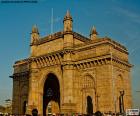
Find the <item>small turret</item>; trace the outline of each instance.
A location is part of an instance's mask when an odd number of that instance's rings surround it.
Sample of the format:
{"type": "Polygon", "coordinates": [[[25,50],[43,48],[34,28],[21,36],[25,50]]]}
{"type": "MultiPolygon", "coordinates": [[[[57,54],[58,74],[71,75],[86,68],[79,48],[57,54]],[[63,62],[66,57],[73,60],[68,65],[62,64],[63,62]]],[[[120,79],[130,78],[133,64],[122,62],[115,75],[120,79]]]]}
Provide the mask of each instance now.
{"type": "Polygon", "coordinates": [[[38,33],[39,35],[39,33],[38,29],[36,25],[35,24],[32,28],[32,33],[38,33]]]}
{"type": "Polygon", "coordinates": [[[97,32],[95,27],[93,26],[90,32],[90,39],[93,40],[97,39],[98,32],[97,32]]]}
{"type": "Polygon", "coordinates": [[[31,44],[35,44],[39,39],[39,33],[38,29],[36,25],[34,25],[32,29],[31,36],[31,44]]]}
{"type": "Polygon", "coordinates": [[[72,25],[73,19],[72,21],[72,16],[71,16],[69,11],[68,10],[65,16],[63,21],[64,25],[64,32],[71,31],[72,31],[72,25]]]}

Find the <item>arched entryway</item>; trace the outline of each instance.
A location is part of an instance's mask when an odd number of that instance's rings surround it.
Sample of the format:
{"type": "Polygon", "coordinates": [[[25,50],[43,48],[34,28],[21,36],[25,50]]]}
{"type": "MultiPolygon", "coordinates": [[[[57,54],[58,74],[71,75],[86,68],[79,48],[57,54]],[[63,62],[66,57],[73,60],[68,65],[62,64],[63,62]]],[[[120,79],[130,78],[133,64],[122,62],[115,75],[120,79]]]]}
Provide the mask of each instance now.
{"type": "Polygon", "coordinates": [[[92,115],[93,113],[93,107],[92,98],[89,96],[87,96],[87,113],[88,115],[92,115]]]}
{"type": "Polygon", "coordinates": [[[83,77],[82,88],[82,98],[83,96],[82,101],[82,113],[91,115],[92,113],[93,115],[93,111],[95,111],[97,107],[95,103],[96,91],[95,79],[93,78],[94,77],[88,74],[87,74],[83,77]]]}
{"type": "Polygon", "coordinates": [[[27,113],[26,112],[26,106],[27,102],[25,100],[23,103],[23,114],[27,113]]]}
{"type": "Polygon", "coordinates": [[[58,113],[58,109],[60,109],[60,87],[59,82],[57,78],[53,73],[49,73],[47,76],[47,78],[44,85],[43,98],[43,116],[46,116],[46,112],[47,114],[48,112],[47,110],[50,110],[50,111],[49,112],[50,114],[50,112],[52,113],[58,113]],[[49,105],[55,106],[55,108],[49,109],[49,105]],[[57,106],[53,104],[58,104],[57,106]],[[52,109],[53,109],[54,109],[53,112],[52,109]]]}

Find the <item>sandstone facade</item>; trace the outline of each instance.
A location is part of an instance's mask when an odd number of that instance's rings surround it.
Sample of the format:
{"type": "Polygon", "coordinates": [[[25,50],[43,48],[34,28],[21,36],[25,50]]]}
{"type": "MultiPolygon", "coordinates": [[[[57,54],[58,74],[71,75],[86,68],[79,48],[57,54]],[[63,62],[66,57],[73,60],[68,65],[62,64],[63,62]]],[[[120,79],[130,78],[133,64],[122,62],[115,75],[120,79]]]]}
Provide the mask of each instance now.
{"type": "Polygon", "coordinates": [[[131,87],[131,79],[130,70],[132,66],[128,60],[128,52],[126,48],[120,44],[107,37],[102,38],[98,37],[98,34],[95,28],[91,30],[89,38],[83,36],[73,31],[73,19],[68,11],[63,21],[64,25],[64,30],[47,36],[43,38],[39,37],[39,32],[36,26],[33,27],[31,35],[31,53],[29,58],[17,61],[14,65],[14,72],[12,76],[13,80],[13,114],[31,114],[32,109],[36,108],[39,114],[43,116],[43,112],[47,112],[48,104],[52,103],[52,112],[59,113],[57,112],[66,113],[87,113],[91,107],[94,113],[98,110],[102,112],[108,112],[110,111],[115,112],[119,112],[119,100],[120,90],[124,90],[124,109],[131,108],[132,104],[131,87]]]}

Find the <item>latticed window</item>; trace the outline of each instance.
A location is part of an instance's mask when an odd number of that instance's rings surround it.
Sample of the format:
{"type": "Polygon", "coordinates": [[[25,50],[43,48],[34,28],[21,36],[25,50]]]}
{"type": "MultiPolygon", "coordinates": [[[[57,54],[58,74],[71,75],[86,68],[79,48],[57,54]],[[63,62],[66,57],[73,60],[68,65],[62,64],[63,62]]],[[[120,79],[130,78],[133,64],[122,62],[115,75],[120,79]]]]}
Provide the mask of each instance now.
{"type": "Polygon", "coordinates": [[[95,89],[94,88],[94,81],[92,77],[87,75],[88,76],[83,77],[82,87],[86,89],[87,88],[95,89]]]}

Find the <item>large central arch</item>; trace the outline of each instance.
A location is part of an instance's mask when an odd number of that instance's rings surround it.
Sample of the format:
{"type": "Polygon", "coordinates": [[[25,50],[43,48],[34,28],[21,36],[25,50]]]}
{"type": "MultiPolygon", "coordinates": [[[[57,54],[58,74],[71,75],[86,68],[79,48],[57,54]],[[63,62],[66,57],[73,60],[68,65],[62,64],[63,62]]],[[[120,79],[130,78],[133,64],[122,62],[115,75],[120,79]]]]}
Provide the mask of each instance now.
{"type": "Polygon", "coordinates": [[[43,116],[46,116],[46,110],[49,104],[49,103],[53,101],[53,103],[57,103],[60,110],[60,88],[59,81],[56,76],[57,75],[52,74],[54,73],[49,73],[47,76],[47,78],[44,85],[43,96],[43,116]]]}

